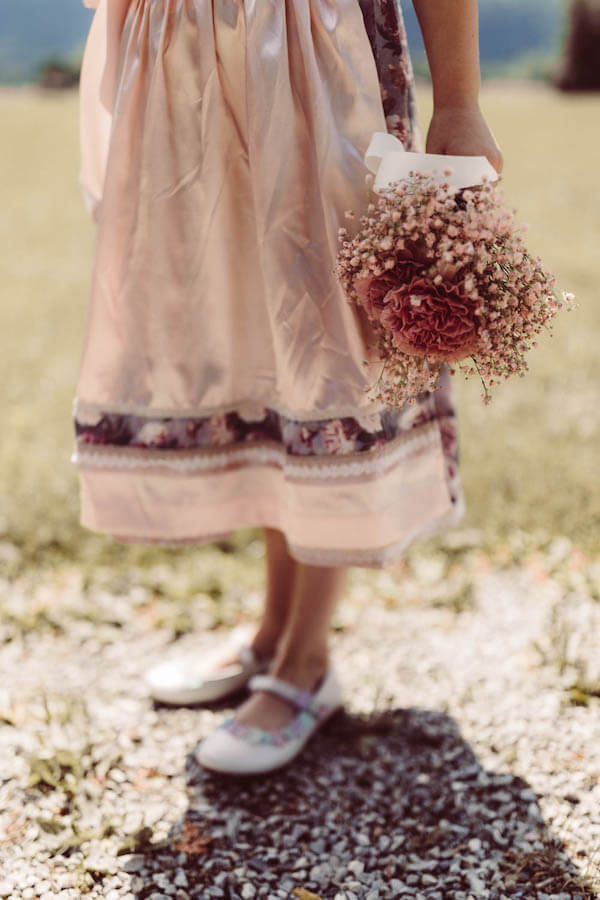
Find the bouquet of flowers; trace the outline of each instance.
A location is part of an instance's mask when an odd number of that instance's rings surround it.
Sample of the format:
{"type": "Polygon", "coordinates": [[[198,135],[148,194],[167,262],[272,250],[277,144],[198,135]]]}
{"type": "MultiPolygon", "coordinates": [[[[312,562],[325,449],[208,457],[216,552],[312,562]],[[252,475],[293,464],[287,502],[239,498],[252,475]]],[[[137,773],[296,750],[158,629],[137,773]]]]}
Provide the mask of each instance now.
{"type": "MultiPolygon", "coordinates": [[[[513,213],[504,206],[495,171],[484,158],[405,153],[400,141],[391,135],[376,131],[364,159],[378,179],[368,174],[367,181],[379,195],[377,201],[369,204],[354,238],[345,227],[338,230],[341,243],[335,270],[349,301],[364,309],[377,337],[377,355],[384,365],[375,388],[377,400],[394,405],[413,402],[420,392],[435,389],[442,365],[448,363],[453,375],[456,366],[467,376],[478,374],[482,381],[484,403],[490,400],[490,387],[513,375],[523,376],[528,368],[526,353],[537,344],[536,338],[562,307],[572,308],[574,295],[565,292],[557,296],[554,276],[545,269],[540,259],[527,253],[522,236],[525,226],[517,226],[513,213]]],[[[355,218],[352,209],[345,216],[355,218]]]]}

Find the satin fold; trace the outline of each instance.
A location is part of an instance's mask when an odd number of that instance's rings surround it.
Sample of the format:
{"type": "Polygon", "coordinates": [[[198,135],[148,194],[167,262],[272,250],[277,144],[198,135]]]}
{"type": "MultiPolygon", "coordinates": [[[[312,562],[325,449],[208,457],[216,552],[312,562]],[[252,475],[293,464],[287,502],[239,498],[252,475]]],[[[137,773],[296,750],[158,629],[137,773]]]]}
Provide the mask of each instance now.
{"type": "Polygon", "coordinates": [[[386,129],[376,68],[357,0],[212,0],[132,0],[124,25],[112,117],[97,98],[106,0],[101,0],[88,42],[82,75],[83,143],[82,183],[100,224],[84,354],[77,393],[81,403],[176,412],[215,409],[249,400],[304,416],[375,406],[365,393],[379,370],[363,364],[375,342],[365,319],[347,303],[332,271],[345,209],[364,210],[366,201],[364,154],[373,131],[386,129]]]}

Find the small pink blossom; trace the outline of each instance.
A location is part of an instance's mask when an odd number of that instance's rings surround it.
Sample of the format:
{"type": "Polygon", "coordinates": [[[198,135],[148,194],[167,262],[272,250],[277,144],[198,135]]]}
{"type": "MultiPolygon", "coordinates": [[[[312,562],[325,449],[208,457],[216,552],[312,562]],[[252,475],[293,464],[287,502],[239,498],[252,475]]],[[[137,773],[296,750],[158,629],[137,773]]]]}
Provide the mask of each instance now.
{"type": "Polygon", "coordinates": [[[355,443],[353,439],[347,437],[344,431],[343,425],[340,420],[332,420],[325,425],[321,430],[320,435],[327,452],[333,454],[353,451],[355,443]]]}
{"type": "Polygon", "coordinates": [[[219,415],[211,418],[206,425],[206,434],[211,444],[221,446],[229,443],[232,439],[232,435],[227,423],[227,419],[225,415],[219,415]]]}
{"type": "Polygon", "coordinates": [[[135,443],[147,446],[152,446],[159,447],[168,442],[169,438],[168,430],[164,423],[151,421],[146,423],[140,428],[135,437],[135,443]]]}

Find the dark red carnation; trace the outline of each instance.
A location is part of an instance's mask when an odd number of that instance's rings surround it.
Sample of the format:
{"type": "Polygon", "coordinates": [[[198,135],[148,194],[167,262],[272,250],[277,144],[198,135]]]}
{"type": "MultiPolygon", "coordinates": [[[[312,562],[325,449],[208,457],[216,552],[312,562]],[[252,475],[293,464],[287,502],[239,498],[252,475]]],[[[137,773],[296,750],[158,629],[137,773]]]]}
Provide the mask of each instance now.
{"type": "Polygon", "coordinates": [[[364,308],[371,319],[379,321],[386,304],[386,296],[394,289],[415,277],[415,264],[413,260],[408,260],[399,263],[392,269],[379,276],[371,276],[356,278],[355,287],[359,304],[364,308]]]}
{"type": "Polygon", "coordinates": [[[478,342],[477,320],[467,294],[462,285],[441,283],[438,287],[422,276],[415,276],[407,282],[390,288],[385,296],[382,310],[378,318],[383,328],[391,332],[394,345],[402,352],[414,356],[426,357],[435,361],[459,361],[475,354],[478,342]]]}

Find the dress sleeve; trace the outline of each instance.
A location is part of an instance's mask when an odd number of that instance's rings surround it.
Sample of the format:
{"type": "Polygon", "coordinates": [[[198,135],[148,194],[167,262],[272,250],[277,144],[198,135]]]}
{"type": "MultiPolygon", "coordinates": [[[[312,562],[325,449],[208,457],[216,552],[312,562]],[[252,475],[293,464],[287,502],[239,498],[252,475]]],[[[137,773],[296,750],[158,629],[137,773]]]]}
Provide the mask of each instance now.
{"type": "Polygon", "coordinates": [[[85,202],[92,216],[96,221],[102,198],[112,123],[112,111],[117,88],[120,45],[123,25],[131,0],[84,0],[85,5],[96,9],[90,28],[82,60],[80,80],[80,114],[81,160],[80,180],[85,202]]]}
{"type": "Polygon", "coordinates": [[[101,98],[101,87],[107,56],[107,47],[106,0],[84,0],[85,5],[96,9],[92,20],[85,47],[82,61],[79,90],[80,100],[80,134],[81,154],[80,181],[85,204],[96,222],[102,197],[112,117],[103,104],[101,98]]]}

